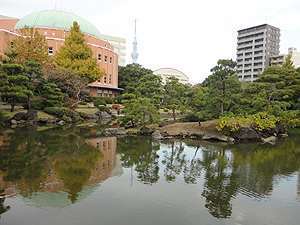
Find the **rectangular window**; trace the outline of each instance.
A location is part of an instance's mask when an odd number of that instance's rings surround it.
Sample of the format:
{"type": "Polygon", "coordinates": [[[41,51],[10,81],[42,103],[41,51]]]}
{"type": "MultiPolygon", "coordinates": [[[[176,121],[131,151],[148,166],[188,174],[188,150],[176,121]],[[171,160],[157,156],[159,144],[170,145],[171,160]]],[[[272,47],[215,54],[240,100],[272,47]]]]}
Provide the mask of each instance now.
{"type": "Polygon", "coordinates": [[[13,42],[11,42],[11,46],[9,47],[13,48],[13,42]]]}
{"type": "Polygon", "coordinates": [[[104,140],[103,142],[103,148],[104,152],[106,150],[105,147],[106,149],[106,144],[104,140]]]}
{"type": "Polygon", "coordinates": [[[48,52],[49,54],[53,54],[53,47],[48,47],[48,52]]]}
{"type": "Polygon", "coordinates": [[[112,57],[110,57],[110,63],[112,63],[112,57]]]}
{"type": "Polygon", "coordinates": [[[111,73],[109,76],[109,84],[111,84],[111,73]]]}
{"type": "Polygon", "coordinates": [[[98,54],[98,61],[101,61],[101,54],[98,54]]]}
{"type": "Polygon", "coordinates": [[[97,93],[97,97],[102,97],[102,94],[101,93],[97,93]]]}
{"type": "Polygon", "coordinates": [[[104,77],[104,83],[107,83],[107,74],[105,74],[104,77]]]}
{"type": "Polygon", "coordinates": [[[107,56],[105,56],[105,62],[107,62],[107,56]]]}

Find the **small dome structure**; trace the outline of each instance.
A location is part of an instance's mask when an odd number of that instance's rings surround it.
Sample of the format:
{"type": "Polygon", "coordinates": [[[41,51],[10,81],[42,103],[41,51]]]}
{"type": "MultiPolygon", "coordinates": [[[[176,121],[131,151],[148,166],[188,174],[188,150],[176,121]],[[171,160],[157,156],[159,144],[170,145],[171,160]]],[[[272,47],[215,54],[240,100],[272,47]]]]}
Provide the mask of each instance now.
{"type": "Polygon", "coordinates": [[[41,28],[52,28],[57,29],[70,30],[70,27],[73,26],[73,22],[76,21],[80,26],[81,31],[86,34],[91,35],[100,39],[103,40],[103,38],[99,30],[92,24],[86,20],[81,17],[69,12],[62,11],[56,10],[46,10],[44,11],[40,11],[32,13],[20,19],[15,26],[14,29],[19,29],[24,27],[25,25],[30,27],[41,28]]]}

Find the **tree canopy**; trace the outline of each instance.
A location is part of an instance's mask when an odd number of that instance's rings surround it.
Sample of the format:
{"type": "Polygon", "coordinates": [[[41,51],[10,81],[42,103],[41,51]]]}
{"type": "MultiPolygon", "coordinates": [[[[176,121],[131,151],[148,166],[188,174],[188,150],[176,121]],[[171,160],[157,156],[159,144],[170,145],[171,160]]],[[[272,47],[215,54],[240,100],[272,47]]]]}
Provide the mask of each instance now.
{"type": "Polygon", "coordinates": [[[71,71],[77,72],[79,76],[85,78],[90,82],[98,80],[105,74],[105,70],[100,68],[100,67],[97,63],[97,59],[92,57],[93,53],[90,47],[86,43],[84,36],[80,29],[80,27],[76,21],[72,23],[73,25],[70,30],[70,36],[66,37],[64,46],[61,46],[58,53],[56,53],[56,57],[55,61],[59,70],[64,69],[73,70],[71,71]]]}
{"type": "Polygon", "coordinates": [[[48,46],[46,42],[45,36],[41,35],[38,31],[31,27],[26,26],[18,30],[18,34],[17,38],[13,39],[13,41],[8,43],[8,47],[6,51],[5,50],[5,55],[19,63],[23,64],[26,61],[32,61],[42,63],[40,64],[48,66],[52,65],[53,59],[52,57],[48,55],[48,46]]]}

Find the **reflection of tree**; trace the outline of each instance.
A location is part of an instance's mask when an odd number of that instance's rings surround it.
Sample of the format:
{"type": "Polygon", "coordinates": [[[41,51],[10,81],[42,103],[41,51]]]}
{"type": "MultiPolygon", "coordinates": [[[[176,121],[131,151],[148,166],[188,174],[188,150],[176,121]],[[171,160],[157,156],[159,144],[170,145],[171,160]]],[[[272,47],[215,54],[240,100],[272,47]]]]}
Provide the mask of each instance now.
{"type": "Polygon", "coordinates": [[[186,156],[184,153],[184,147],[182,142],[173,142],[171,145],[171,151],[172,152],[164,151],[164,158],[161,163],[165,165],[164,174],[166,181],[171,182],[176,180],[176,178],[181,172],[186,162],[186,156]]]}
{"type": "Polygon", "coordinates": [[[6,211],[10,210],[10,206],[6,206],[4,205],[5,197],[1,195],[4,191],[4,189],[2,190],[0,190],[0,217],[1,219],[1,214],[5,213],[6,211]]]}
{"type": "Polygon", "coordinates": [[[184,176],[184,179],[187,184],[194,184],[196,183],[196,179],[200,177],[201,172],[202,168],[202,162],[200,159],[196,158],[196,156],[200,147],[198,146],[196,146],[196,149],[193,157],[191,160],[187,159],[185,165],[183,172],[184,176]]]}
{"type": "Polygon", "coordinates": [[[89,179],[91,172],[96,166],[98,159],[102,155],[99,150],[85,143],[85,139],[78,136],[74,135],[74,129],[57,128],[39,132],[33,127],[28,127],[23,129],[17,129],[10,135],[9,140],[6,144],[0,147],[0,169],[4,175],[3,180],[12,182],[22,195],[26,197],[43,188],[52,164],[55,162],[54,168],[59,177],[64,183],[64,188],[69,192],[72,202],[76,201],[78,194],[82,189],[85,182],[89,179]]]}
{"type": "Polygon", "coordinates": [[[237,174],[235,173],[236,168],[232,168],[230,164],[230,159],[226,156],[226,152],[223,148],[221,151],[207,151],[203,152],[203,166],[206,171],[205,176],[204,190],[203,191],[202,196],[206,198],[206,202],[205,207],[210,211],[211,215],[217,218],[229,218],[231,215],[232,206],[231,201],[231,197],[235,196],[238,188],[236,185],[237,174]]]}
{"type": "Polygon", "coordinates": [[[130,136],[118,138],[117,148],[116,152],[121,154],[121,158],[124,167],[131,167],[135,166],[135,169],[138,173],[138,179],[142,182],[146,184],[151,184],[157,182],[159,178],[158,171],[159,173],[158,160],[159,156],[157,154],[157,150],[159,150],[160,146],[153,143],[149,137],[135,137],[130,136]]]}

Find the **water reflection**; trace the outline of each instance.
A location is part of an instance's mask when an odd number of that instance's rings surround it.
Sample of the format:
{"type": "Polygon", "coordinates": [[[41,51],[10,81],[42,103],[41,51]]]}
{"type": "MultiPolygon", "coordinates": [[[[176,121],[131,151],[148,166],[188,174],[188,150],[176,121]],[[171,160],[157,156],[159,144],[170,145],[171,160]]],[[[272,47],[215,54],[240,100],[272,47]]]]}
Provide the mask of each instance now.
{"type": "Polygon", "coordinates": [[[22,129],[17,129],[13,132],[2,136],[0,150],[0,169],[3,173],[0,177],[0,186],[6,188],[5,194],[12,198],[17,193],[28,201],[37,206],[63,207],[71,203],[74,203],[86,196],[95,189],[95,185],[108,178],[116,166],[116,138],[101,138],[95,137],[87,139],[81,135],[82,131],[75,127],[68,129],[59,128],[37,132],[37,128],[33,127],[27,127],[22,129]]]}
{"type": "MultiPolygon", "coordinates": [[[[56,207],[61,208],[84,199],[97,189],[100,185],[110,177],[122,175],[127,168],[131,171],[130,175],[131,185],[135,179],[146,187],[162,187],[161,183],[167,183],[169,188],[175,183],[183,189],[184,196],[184,185],[180,186],[182,182],[191,186],[200,186],[197,198],[201,195],[202,207],[216,219],[228,219],[232,217],[235,199],[241,195],[258,202],[267,197],[271,196],[280,181],[298,173],[298,184],[295,190],[295,196],[300,202],[300,141],[297,133],[291,132],[291,136],[287,139],[282,139],[274,146],[266,144],[252,143],[229,145],[225,143],[215,143],[202,141],[188,140],[184,142],[174,140],[162,142],[153,142],[150,138],[129,136],[121,137],[103,137],[100,128],[85,128],[71,127],[67,129],[61,128],[39,131],[34,126],[21,129],[17,129],[0,137],[0,169],[3,173],[0,177],[0,189],[5,189],[4,193],[9,197],[22,196],[24,201],[37,207],[56,207]]],[[[0,214],[8,211],[11,207],[4,205],[4,197],[0,202],[0,214]]]]}

